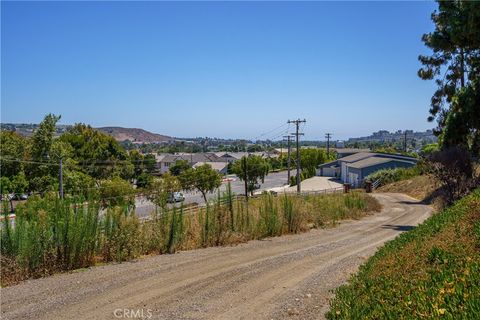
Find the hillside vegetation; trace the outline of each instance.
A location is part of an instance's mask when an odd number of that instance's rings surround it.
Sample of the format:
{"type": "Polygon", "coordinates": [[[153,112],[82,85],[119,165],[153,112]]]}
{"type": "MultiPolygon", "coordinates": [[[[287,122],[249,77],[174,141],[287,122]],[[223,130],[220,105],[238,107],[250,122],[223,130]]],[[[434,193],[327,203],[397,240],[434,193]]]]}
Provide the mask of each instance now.
{"type": "Polygon", "coordinates": [[[375,172],[366,177],[366,182],[374,182],[378,180],[380,186],[382,186],[393,182],[400,181],[412,178],[422,174],[423,172],[423,168],[417,164],[416,166],[409,168],[382,169],[375,172]]]}
{"type": "Polygon", "coordinates": [[[357,275],[353,276],[347,284],[337,289],[335,299],[331,301],[331,309],[327,315],[327,319],[401,319],[422,318],[435,319],[439,318],[452,319],[480,319],[480,188],[470,195],[458,201],[451,207],[433,216],[412,231],[403,234],[388,243],[363,265],[357,275]]]}

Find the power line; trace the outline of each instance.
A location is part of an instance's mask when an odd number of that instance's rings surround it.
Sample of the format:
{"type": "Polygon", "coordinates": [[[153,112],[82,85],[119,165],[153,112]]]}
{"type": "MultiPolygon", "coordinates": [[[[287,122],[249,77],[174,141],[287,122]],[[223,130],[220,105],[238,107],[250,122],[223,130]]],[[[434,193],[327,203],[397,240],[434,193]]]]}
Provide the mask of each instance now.
{"type": "Polygon", "coordinates": [[[283,125],[282,123],[282,125],[271,130],[261,134],[258,136],[254,138],[253,137],[253,141],[259,140],[258,139],[258,138],[267,136],[268,135],[287,125],[289,125],[284,123],[283,125]]]}
{"type": "Polygon", "coordinates": [[[43,162],[30,160],[14,159],[10,159],[1,157],[0,160],[2,161],[13,162],[17,162],[33,164],[50,165],[59,166],[59,164],[58,163],[48,162],[43,162]]]}
{"type": "MultiPolygon", "coordinates": [[[[99,166],[114,166],[118,165],[139,164],[145,164],[145,160],[121,160],[99,161],[87,161],[81,160],[77,163],[67,163],[63,165],[84,167],[99,166]]],[[[25,159],[0,157],[0,160],[4,161],[15,162],[28,163],[33,164],[48,165],[59,166],[59,163],[54,162],[50,161],[42,161],[25,159]]],[[[75,162],[76,160],[71,159],[75,162]]]]}
{"type": "Polygon", "coordinates": [[[271,138],[270,140],[274,140],[278,138],[283,138],[284,135],[288,134],[288,133],[290,130],[290,125],[287,129],[281,132],[277,135],[271,138]]]}

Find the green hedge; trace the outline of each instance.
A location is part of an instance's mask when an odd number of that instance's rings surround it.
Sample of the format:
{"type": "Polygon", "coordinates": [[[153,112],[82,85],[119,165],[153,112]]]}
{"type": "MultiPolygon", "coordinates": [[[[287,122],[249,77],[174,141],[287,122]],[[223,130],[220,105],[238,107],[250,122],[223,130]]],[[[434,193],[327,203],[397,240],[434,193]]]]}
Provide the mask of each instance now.
{"type": "Polygon", "coordinates": [[[375,172],[366,177],[365,180],[367,182],[375,182],[376,180],[380,180],[380,186],[388,184],[394,182],[409,179],[416,176],[420,175],[423,173],[420,167],[418,165],[410,168],[383,169],[375,172]]]}

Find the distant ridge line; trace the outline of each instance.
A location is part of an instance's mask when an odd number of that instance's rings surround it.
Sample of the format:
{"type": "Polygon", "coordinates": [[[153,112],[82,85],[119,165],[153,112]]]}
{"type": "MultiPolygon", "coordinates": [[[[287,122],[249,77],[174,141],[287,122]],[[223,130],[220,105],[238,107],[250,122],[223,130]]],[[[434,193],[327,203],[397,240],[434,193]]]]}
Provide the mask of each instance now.
{"type": "MultiPolygon", "coordinates": [[[[134,143],[160,143],[171,142],[176,139],[172,137],[155,133],[139,128],[129,128],[117,126],[108,126],[104,127],[93,127],[94,129],[111,136],[119,142],[128,140],[134,143]]],[[[1,130],[14,131],[23,136],[32,136],[34,132],[39,126],[39,124],[31,123],[1,123],[0,126],[1,130]]],[[[67,131],[73,125],[58,124],[56,127],[56,137],[67,131]]]]}

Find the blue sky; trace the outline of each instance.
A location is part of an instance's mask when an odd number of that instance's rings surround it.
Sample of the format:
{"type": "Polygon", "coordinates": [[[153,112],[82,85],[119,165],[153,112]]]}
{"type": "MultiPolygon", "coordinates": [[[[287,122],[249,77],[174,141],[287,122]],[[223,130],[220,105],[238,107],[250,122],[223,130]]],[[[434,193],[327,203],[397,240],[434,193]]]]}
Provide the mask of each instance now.
{"type": "Polygon", "coordinates": [[[49,112],[62,115],[61,123],[69,124],[82,122],[97,126],[139,127],[158,133],[182,137],[203,136],[253,138],[294,118],[306,118],[305,139],[321,139],[325,132],[332,132],[334,140],[368,134],[379,129],[393,130],[402,129],[424,130],[434,125],[426,121],[433,84],[419,79],[416,74],[419,67],[418,54],[429,52],[420,40],[422,34],[434,28],[429,16],[437,5],[430,2],[118,2],[1,2],[1,122],[37,123],[49,112]]]}

